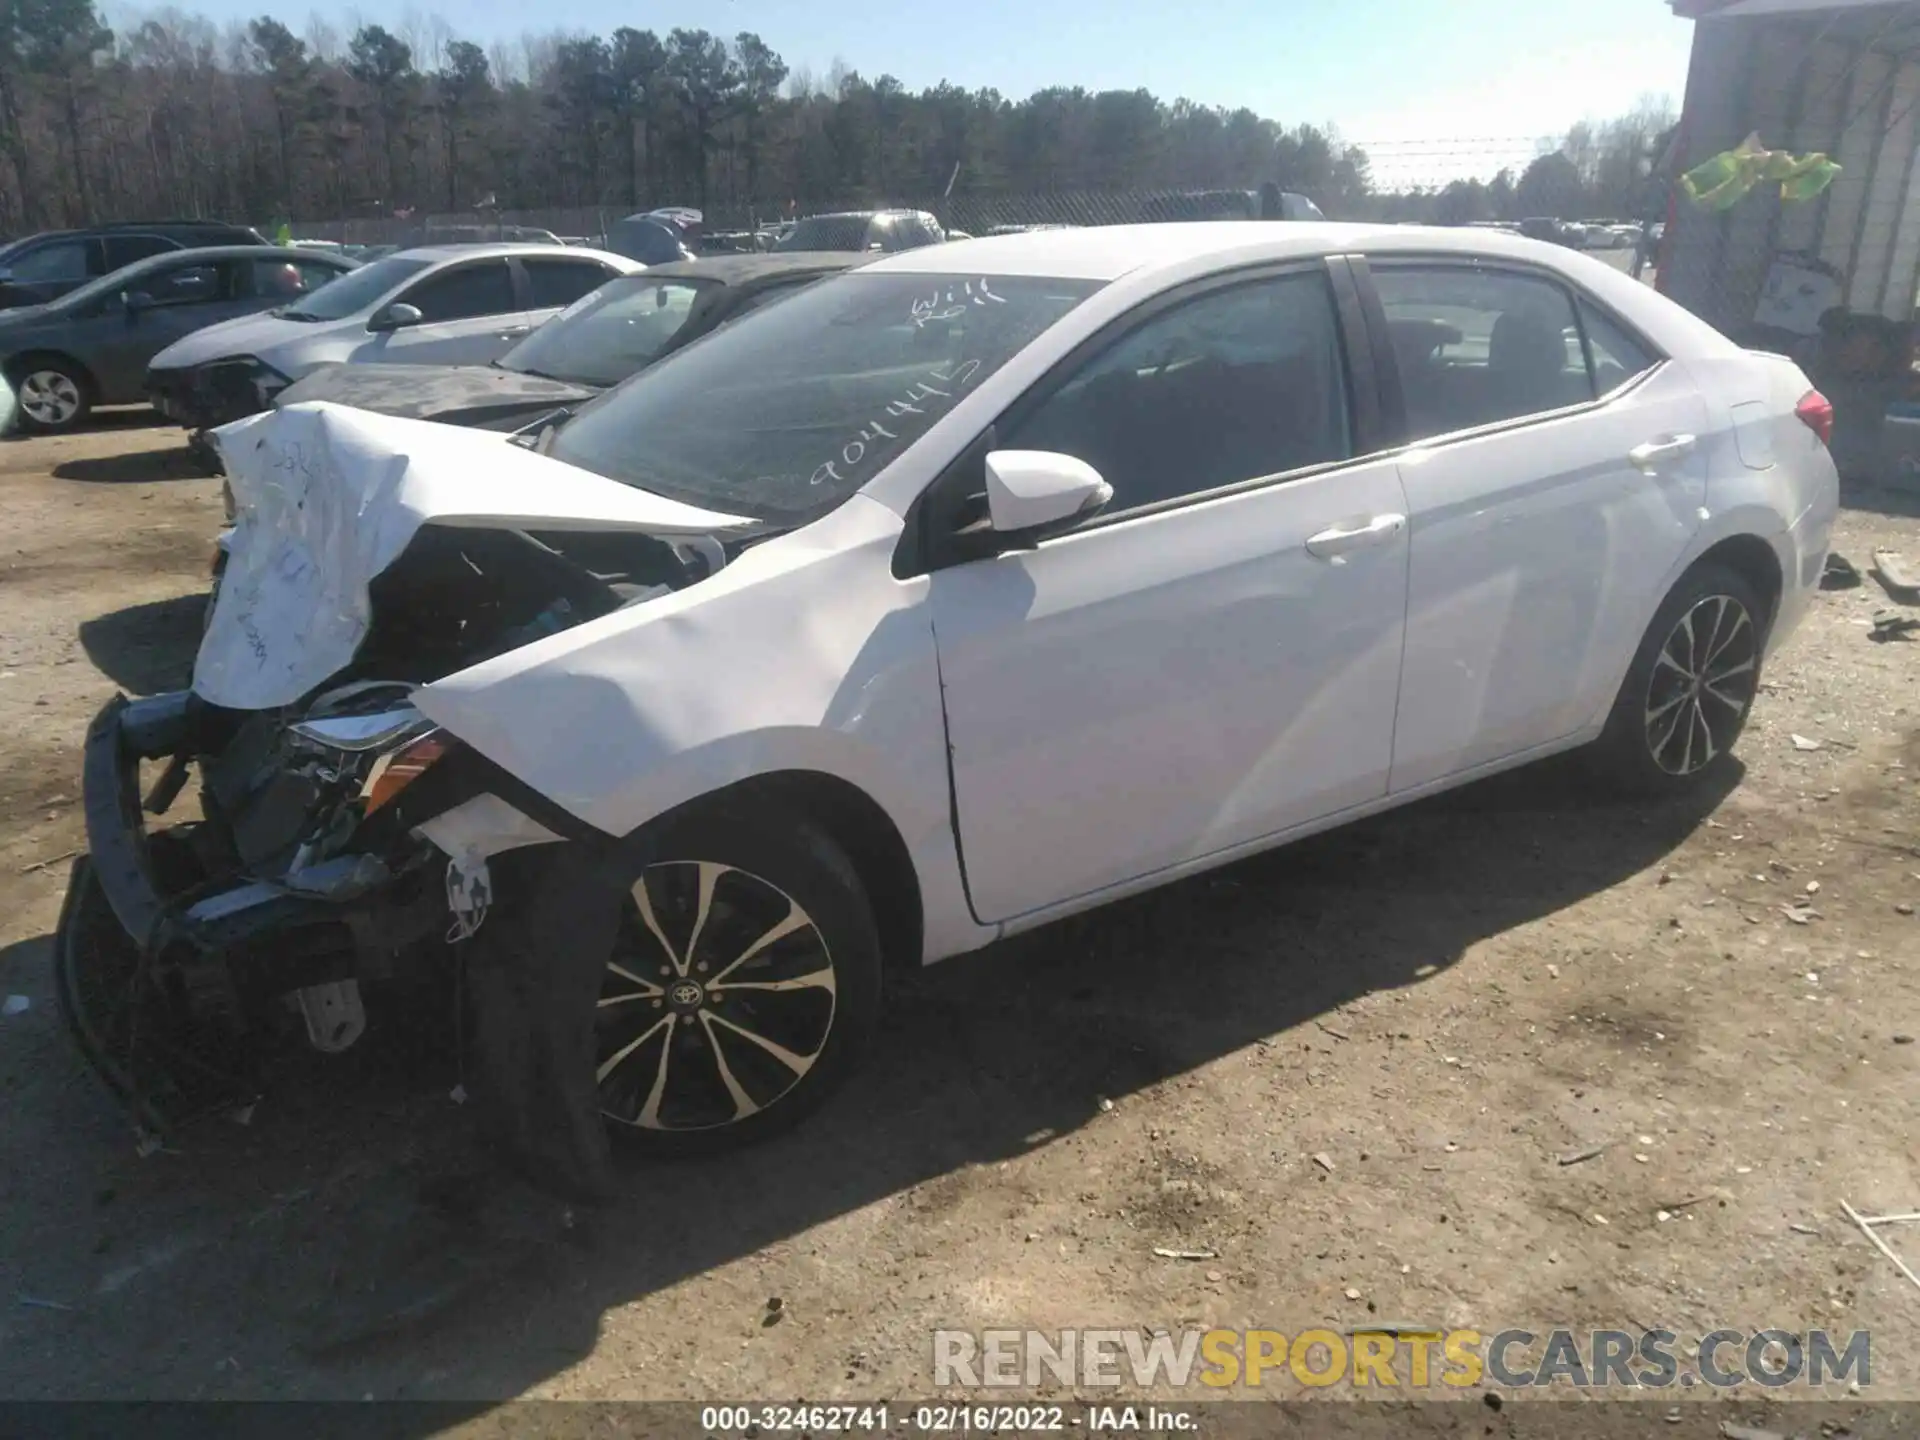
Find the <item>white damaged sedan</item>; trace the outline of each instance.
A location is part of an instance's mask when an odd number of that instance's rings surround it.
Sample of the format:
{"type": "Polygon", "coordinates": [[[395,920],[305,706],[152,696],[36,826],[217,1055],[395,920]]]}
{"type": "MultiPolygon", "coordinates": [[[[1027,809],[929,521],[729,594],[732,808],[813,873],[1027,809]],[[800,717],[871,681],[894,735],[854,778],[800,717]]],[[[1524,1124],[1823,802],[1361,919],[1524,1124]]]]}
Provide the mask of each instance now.
{"type": "Polygon", "coordinates": [[[58,946],[63,1001],[83,1048],[149,1124],[222,1087],[257,1094],[275,1034],[339,1051],[380,1021],[383,993],[422,975],[463,980],[491,1112],[518,1160],[570,1190],[605,1189],[607,1133],[671,1151],[746,1140],[795,1121],[843,1076],[875,1026],[885,966],[935,961],[1105,901],[1556,752],[1587,746],[1619,783],[1656,797],[1707,782],[1728,765],[1769,653],[1800,620],[1821,573],[1838,500],[1827,404],[1789,360],[1744,350],[1648,289],[1573,251],[1482,231],[1245,223],[1063,230],[926,247],[823,282],[720,330],[592,403],[511,439],[314,404],[218,431],[240,514],[190,692],[108,705],[86,747],[88,857],[77,863],[58,946]],[[203,819],[150,830],[139,795],[141,762],[155,770],[145,812],[162,813],[197,771],[203,819]],[[136,1032],[193,1052],[197,1070],[142,1057],[136,1032]]]}

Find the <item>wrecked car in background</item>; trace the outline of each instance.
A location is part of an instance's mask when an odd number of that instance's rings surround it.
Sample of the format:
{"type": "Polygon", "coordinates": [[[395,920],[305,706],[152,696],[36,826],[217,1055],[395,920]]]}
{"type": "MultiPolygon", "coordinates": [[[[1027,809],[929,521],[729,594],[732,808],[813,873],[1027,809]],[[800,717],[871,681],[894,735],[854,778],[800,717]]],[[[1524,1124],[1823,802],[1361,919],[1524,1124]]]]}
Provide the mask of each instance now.
{"type": "Polygon", "coordinates": [[[186,693],[108,704],[86,739],[85,811],[92,854],[76,862],[55,948],[63,1005],[85,1050],[146,1121],[266,1087],[277,1037],[337,1052],[382,1024],[385,991],[421,976],[471,1000],[484,1111],[527,1173],[580,1194],[608,1191],[610,1134],[669,1154],[751,1140],[794,1122],[845,1076],[878,1022],[883,962],[924,963],[1534,758],[1584,745],[1621,787],[1673,796],[1726,773],[1767,653],[1805,614],[1838,505],[1826,404],[1788,360],[1747,352],[1618,271],[1566,250],[1466,230],[1210,223],[1048,232],[922,248],[810,286],[684,348],[557,424],[514,438],[311,403],[247,420],[218,433],[240,507],[231,563],[186,693]],[[149,832],[197,770],[203,819],[149,832]]]}
{"type": "Polygon", "coordinates": [[[42,304],[0,311],[0,367],[18,390],[22,426],[41,433],[64,433],[84,425],[95,406],[139,403],[147,364],[158,351],[206,327],[289,303],[318,290],[354,268],[356,262],[336,256],[258,245],[168,251],[133,263],[42,304]]]}
{"type": "Polygon", "coordinates": [[[208,460],[205,430],[266,409],[280,390],[323,364],[346,362],[405,364],[484,364],[505,352],[541,323],[609,279],[643,268],[623,257],[579,248],[503,243],[415,248],[367,262],[342,283],[278,309],[210,326],[155,354],[145,376],[145,388],[157,411],[189,431],[191,447],[208,460]]]}
{"type": "Polygon", "coordinates": [[[547,413],[580,405],[645,367],[739,316],[871,257],[810,251],[788,256],[729,256],[651,266],[641,274],[607,281],[487,365],[395,365],[364,363],[322,366],[277,394],[274,408],[322,400],[386,414],[491,429],[514,429],[547,413]]]}

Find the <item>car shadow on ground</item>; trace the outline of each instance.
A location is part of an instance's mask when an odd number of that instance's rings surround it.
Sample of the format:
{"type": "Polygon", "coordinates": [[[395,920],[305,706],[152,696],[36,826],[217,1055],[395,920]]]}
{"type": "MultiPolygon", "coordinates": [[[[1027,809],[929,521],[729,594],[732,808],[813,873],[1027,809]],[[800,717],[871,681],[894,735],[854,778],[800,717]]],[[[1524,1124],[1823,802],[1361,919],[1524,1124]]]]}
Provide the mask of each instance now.
{"type": "Polygon", "coordinates": [[[1865,511],[1898,518],[1920,518],[1920,473],[1910,475],[1889,475],[1881,478],[1861,477],[1842,478],[1840,487],[1841,505],[1847,509],[1865,511]]]}
{"type": "MultiPolygon", "coordinates": [[[[74,434],[109,433],[157,427],[171,423],[150,407],[143,405],[99,408],[92,412],[74,434]]],[[[46,438],[41,434],[25,426],[16,424],[0,435],[4,441],[32,441],[46,438]]]]}
{"type": "MultiPolygon", "coordinates": [[[[898,1193],[1031,1151],[1094,1121],[1114,1101],[1305,1024],[1363,995],[1421,983],[1485,939],[1555,912],[1654,864],[1695,830],[1734,782],[1682,804],[1650,807],[1596,798],[1565,762],[1513,773],[1098,910],[898,980],[874,1055],[846,1092],[794,1133],[737,1155],[628,1168],[622,1201],[603,1214],[576,1216],[487,1170],[478,1158],[471,1110],[448,1103],[456,1058],[367,1048],[324,1070],[303,1056],[245,1128],[207,1121],[145,1200],[123,1181],[118,1250],[217,1243],[224,1259],[117,1293],[118,1336],[137,1336],[176,1313],[230,1317],[231,1340],[255,1356],[223,1389],[241,1396],[264,1360],[285,1395],[513,1396],[552,1377],[594,1350],[604,1313],[898,1193]]],[[[78,1155],[59,1159],[61,1127],[87,1128],[67,1099],[48,1118],[37,1174],[15,1186],[82,1193],[99,1178],[78,1155]]],[[[149,1394],[175,1372],[142,1380],[133,1355],[102,1354],[67,1382],[149,1394]]]]}
{"type": "Polygon", "coordinates": [[[132,695],[150,695],[184,688],[190,683],[193,660],[197,651],[207,599],[205,594],[191,594],[129,607],[81,622],[77,633],[90,662],[118,687],[132,695]]]}
{"type": "Polygon", "coordinates": [[[55,478],[86,483],[109,484],[139,484],[208,479],[208,470],[183,444],[122,454],[78,457],[61,461],[52,467],[51,473],[55,478]]]}

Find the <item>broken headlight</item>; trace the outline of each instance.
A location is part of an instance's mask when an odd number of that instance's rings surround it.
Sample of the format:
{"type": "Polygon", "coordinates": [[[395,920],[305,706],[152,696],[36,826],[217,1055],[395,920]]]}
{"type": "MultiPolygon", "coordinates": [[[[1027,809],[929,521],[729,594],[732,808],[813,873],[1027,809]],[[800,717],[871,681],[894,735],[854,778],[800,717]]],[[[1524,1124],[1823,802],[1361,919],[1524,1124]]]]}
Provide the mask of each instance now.
{"type": "Polygon", "coordinates": [[[404,789],[450,751],[455,742],[443,732],[435,729],[381,755],[376,761],[366,780],[361,792],[367,815],[391,801],[404,789]]]}
{"type": "Polygon", "coordinates": [[[270,408],[275,397],[291,383],[291,379],[253,356],[238,356],[209,363],[203,369],[201,378],[203,387],[220,418],[236,418],[270,408]]]}
{"type": "Polygon", "coordinates": [[[408,785],[452,749],[455,742],[410,705],[377,712],[337,716],[300,722],[290,727],[293,734],[312,747],[330,753],[336,778],[356,780],[363,817],[389,803],[408,785]]]}

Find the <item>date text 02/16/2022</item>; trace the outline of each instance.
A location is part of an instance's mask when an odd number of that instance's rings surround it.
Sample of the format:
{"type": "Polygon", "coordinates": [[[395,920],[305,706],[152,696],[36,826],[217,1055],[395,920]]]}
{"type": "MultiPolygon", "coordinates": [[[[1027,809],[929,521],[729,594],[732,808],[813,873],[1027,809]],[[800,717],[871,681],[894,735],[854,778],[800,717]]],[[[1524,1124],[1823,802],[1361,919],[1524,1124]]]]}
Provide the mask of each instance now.
{"type": "Polygon", "coordinates": [[[1187,1433],[1197,1429],[1197,1417],[1191,1410],[1159,1406],[1102,1405],[1071,1409],[1057,1404],[1008,1405],[946,1403],[896,1407],[885,1404],[707,1406],[701,1412],[701,1429],[712,1436],[767,1436],[783,1434],[847,1434],[1010,1435],[1062,1433],[1072,1430],[1094,1433],[1117,1431],[1187,1433]]]}

